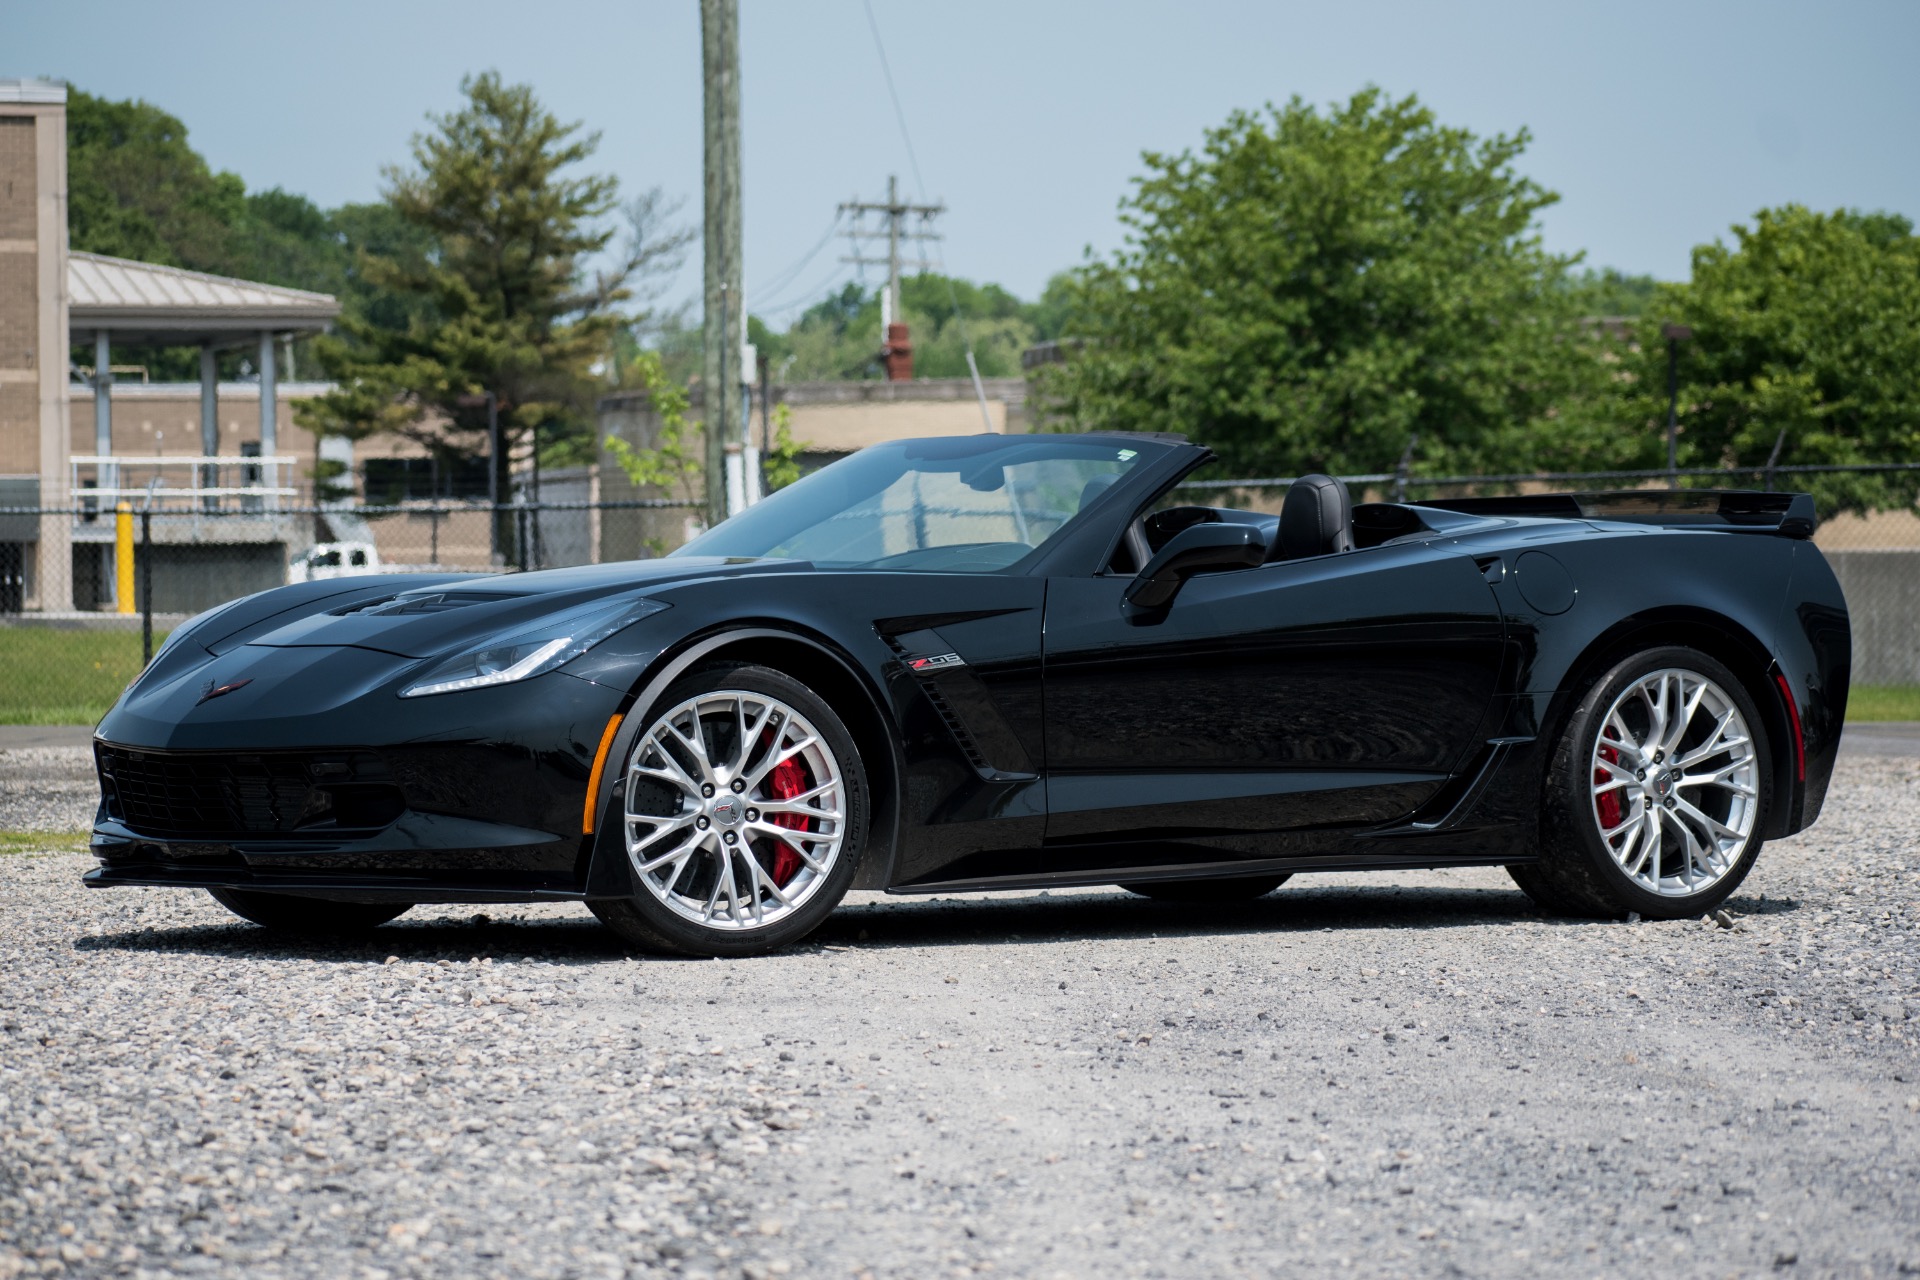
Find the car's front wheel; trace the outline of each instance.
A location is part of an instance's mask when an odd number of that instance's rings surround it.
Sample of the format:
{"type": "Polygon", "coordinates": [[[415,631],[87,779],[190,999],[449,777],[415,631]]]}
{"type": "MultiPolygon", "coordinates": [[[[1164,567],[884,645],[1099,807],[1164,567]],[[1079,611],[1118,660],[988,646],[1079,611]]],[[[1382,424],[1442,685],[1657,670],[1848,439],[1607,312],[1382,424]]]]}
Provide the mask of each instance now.
{"type": "Polygon", "coordinates": [[[868,807],[867,780],[853,739],[837,713],[805,685],[778,671],[754,664],[708,667],[676,682],[649,713],[625,760],[620,837],[636,889],[629,898],[590,902],[599,918],[622,937],[648,950],[691,955],[748,955],[776,949],[810,933],[836,907],[851,882],[864,845],[868,807]]]}
{"type": "Polygon", "coordinates": [[[1540,860],[1508,868],[1518,885],[1543,908],[1565,913],[1674,919],[1702,915],[1723,901],[1746,877],[1762,845],[1773,777],[1764,723],[1750,695],[1724,664],[1691,648],[1667,647],[1638,653],[1615,666],[1585,694],[1557,743],[1543,787],[1540,860]]]}
{"type": "Polygon", "coordinates": [[[303,896],[227,888],[209,888],[209,895],[230,911],[248,921],[276,931],[313,936],[337,936],[364,932],[395,919],[410,909],[412,904],[337,901],[303,896]]]}

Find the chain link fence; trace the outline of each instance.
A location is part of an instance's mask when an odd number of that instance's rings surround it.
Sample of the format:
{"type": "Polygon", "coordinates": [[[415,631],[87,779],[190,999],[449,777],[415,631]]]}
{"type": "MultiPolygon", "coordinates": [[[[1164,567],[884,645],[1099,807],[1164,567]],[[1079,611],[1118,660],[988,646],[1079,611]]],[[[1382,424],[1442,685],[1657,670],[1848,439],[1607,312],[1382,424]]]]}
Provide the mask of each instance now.
{"type": "Polygon", "coordinates": [[[683,544],[699,528],[695,504],[669,500],[524,504],[413,504],[385,507],[285,506],[254,497],[244,502],[158,505],[144,509],[133,503],[0,509],[0,724],[76,724],[98,719],[175,626],[188,617],[245,595],[290,583],[371,573],[510,572],[651,558],[683,544]]]}
{"type": "MultiPolygon", "coordinates": [[[[276,506],[270,497],[241,502],[116,510],[99,501],[74,507],[0,509],[0,723],[88,723],[100,716],[174,626],[187,617],[240,596],[290,582],[368,573],[505,572],[632,560],[664,555],[699,531],[698,505],[678,500],[517,503],[413,503],[390,506],[276,506]]],[[[1864,492],[1898,504],[1827,515],[1814,537],[1838,572],[1854,616],[1856,684],[1920,685],[1920,512],[1904,488],[1920,484],[1920,465],[1870,467],[1780,467],[1767,471],[1632,471],[1433,477],[1388,473],[1344,477],[1358,501],[1413,501],[1510,493],[1682,487],[1806,489],[1831,509],[1864,492]]],[[[1291,478],[1198,481],[1181,487],[1179,499],[1278,512],[1291,478]]]]}

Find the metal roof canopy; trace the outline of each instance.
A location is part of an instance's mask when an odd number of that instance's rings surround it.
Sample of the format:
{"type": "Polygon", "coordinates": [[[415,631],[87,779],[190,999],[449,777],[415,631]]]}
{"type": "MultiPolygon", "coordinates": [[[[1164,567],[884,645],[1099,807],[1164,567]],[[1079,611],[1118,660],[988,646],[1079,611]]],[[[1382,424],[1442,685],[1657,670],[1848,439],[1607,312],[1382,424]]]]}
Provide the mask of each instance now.
{"type": "Polygon", "coordinates": [[[109,332],[119,343],[169,346],[207,343],[222,346],[254,343],[265,330],[284,335],[324,332],[341,311],[339,301],[330,295],[83,252],[71,252],[68,261],[69,327],[72,332],[109,332]]]}

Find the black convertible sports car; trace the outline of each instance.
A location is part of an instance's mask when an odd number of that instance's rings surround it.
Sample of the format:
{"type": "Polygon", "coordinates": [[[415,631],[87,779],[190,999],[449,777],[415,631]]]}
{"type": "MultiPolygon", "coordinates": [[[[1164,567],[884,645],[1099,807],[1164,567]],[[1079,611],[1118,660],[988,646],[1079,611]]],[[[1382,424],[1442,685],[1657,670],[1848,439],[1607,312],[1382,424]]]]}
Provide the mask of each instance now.
{"type": "Polygon", "coordinates": [[[1848,690],[1850,624],[1837,580],[1812,542],[1813,504],[1805,494],[1632,492],[1353,506],[1338,481],[1304,477],[1276,515],[1182,504],[1176,487],[1212,455],[1176,435],[1084,434],[919,439],[872,447],[798,482],[663,559],[504,576],[364,577],[287,586],[230,603],[181,626],[96,730],[102,793],[88,884],[200,887],[247,920],[308,933],[372,927],[419,903],[580,900],[636,945],[689,954],[757,953],[805,936],[852,887],[904,893],[1116,883],[1148,896],[1205,901],[1256,897],[1299,871],[1498,864],[1548,910],[1670,918],[1703,913],[1739,885],[1766,839],[1799,832],[1818,816],[1835,759],[1848,690]]]}

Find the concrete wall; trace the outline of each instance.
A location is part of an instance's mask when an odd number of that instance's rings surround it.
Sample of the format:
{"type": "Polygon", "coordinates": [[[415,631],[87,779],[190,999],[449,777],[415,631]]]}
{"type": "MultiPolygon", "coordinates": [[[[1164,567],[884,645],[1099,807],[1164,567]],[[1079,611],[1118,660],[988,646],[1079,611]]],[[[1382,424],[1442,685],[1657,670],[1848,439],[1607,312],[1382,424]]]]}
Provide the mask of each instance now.
{"type": "Polygon", "coordinates": [[[1858,684],[1920,684],[1920,550],[1845,550],[1825,553],[1844,590],[1851,616],[1853,643],[1853,683],[1858,684]]]}
{"type": "Polygon", "coordinates": [[[153,608],[158,613],[195,614],[240,597],[286,583],[288,546],[280,541],[244,544],[154,544],[149,559],[136,553],[135,600],[141,600],[146,573],[153,575],[153,608]]]}

